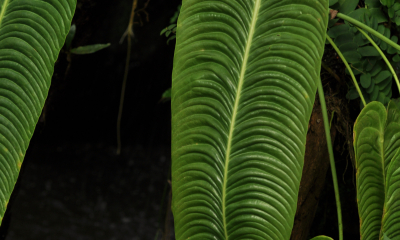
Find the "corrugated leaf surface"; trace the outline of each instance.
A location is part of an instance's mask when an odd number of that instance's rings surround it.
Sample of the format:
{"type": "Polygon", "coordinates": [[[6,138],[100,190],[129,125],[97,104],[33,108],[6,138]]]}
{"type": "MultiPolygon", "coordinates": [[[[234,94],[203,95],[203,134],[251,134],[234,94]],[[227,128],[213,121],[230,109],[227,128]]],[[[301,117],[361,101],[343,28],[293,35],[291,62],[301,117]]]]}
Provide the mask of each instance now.
{"type": "Polygon", "coordinates": [[[7,205],[27,149],[47,96],[55,62],[69,30],[73,14],[75,10],[76,0],[0,0],[0,217],[3,217],[7,205]]]}
{"type": "Polygon", "coordinates": [[[316,92],[316,83],[319,78],[321,59],[323,54],[328,16],[328,1],[302,0],[184,0],[178,22],[172,88],[172,166],[173,210],[177,239],[289,239],[296,209],[298,189],[302,171],[307,128],[316,92]]]}

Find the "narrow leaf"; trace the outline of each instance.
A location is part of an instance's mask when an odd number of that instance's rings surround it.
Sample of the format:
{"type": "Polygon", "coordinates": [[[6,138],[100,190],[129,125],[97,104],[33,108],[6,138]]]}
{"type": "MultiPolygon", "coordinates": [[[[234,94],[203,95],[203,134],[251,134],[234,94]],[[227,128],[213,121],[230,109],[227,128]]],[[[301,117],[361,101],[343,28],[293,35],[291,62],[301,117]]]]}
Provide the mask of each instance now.
{"type": "Polygon", "coordinates": [[[376,85],[377,84],[378,84],[388,78],[391,78],[392,75],[391,75],[390,71],[387,70],[379,72],[379,74],[374,77],[373,78],[373,79],[376,85]]]}
{"type": "Polygon", "coordinates": [[[73,23],[68,34],[66,38],[65,45],[65,49],[68,50],[69,50],[73,39],[74,39],[76,31],[76,25],[74,24],[73,23]]]}
{"type": "Polygon", "coordinates": [[[169,89],[165,91],[162,95],[163,100],[164,99],[171,98],[171,88],[169,88],[169,89]]]}
{"type": "Polygon", "coordinates": [[[164,28],[160,33],[160,37],[161,36],[167,31],[168,31],[168,28],[164,28]]]}
{"type": "Polygon", "coordinates": [[[361,47],[356,50],[360,53],[361,56],[367,57],[376,56],[374,57],[379,56],[380,56],[379,52],[372,46],[363,46],[365,47],[361,47]]]}
{"type": "Polygon", "coordinates": [[[70,52],[74,54],[78,54],[80,55],[87,54],[91,54],[101,50],[110,46],[110,43],[106,44],[98,44],[83,46],[72,49],[71,50],[70,52]]]}
{"type": "Polygon", "coordinates": [[[170,37],[167,39],[167,43],[168,45],[170,41],[174,39],[176,39],[176,35],[174,35],[170,37]]]}

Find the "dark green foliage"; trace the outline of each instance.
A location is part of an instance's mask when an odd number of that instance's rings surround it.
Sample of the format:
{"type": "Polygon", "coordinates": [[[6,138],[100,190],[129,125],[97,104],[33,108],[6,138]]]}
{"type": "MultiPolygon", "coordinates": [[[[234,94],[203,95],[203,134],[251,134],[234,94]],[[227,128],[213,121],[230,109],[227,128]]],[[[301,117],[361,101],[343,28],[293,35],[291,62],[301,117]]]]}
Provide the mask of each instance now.
{"type": "Polygon", "coordinates": [[[380,3],[386,8],[388,15],[392,21],[393,22],[398,26],[400,25],[400,4],[398,1],[392,0],[381,0],[380,3]]]}
{"type": "Polygon", "coordinates": [[[341,13],[346,14],[347,14],[353,11],[356,7],[359,1],[360,0],[333,0],[335,1],[330,0],[329,3],[332,8],[340,11],[341,13]]]}
{"type": "Polygon", "coordinates": [[[166,34],[165,35],[167,38],[168,36],[167,45],[171,39],[172,40],[176,38],[176,28],[177,24],[173,24],[163,29],[160,33],[160,35],[166,34]]]}
{"type": "MultiPolygon", "coordinates": [[[[379,52],[372,46],[365,36],[358,31],[356,27],[345,21],[346,22],[333,24],[328,31],[328,35],[333,38],[335,43],[351,66],[360,83],[362,92],[367,102],[374,101],[379,101],[386,105],[389,101],[392,95],[392,76],[387,66],[379,52]]],[[[348,13],[348,15],[362,22],[397,43],[398,39],[397,36],[392,35],[391,31],[384,23],[386,19],[385,16],[379,8],[380,5],[379,0],[368,0],[364,2],[368,8],[360,8],[348,13]]],[[[381,49],[389,59],[392,59],[393,64],[400,61],[400,57],[395,49],[371,34],[369,35],[381,49]]],[[[350,87],[347,96],[350,99],[357,99],[359,95],[354,87],[350,87]]]]}
{"type": "Polygon", "coordinates": [[[171,18],[170,20],[170,24],[175,23],[176,23],[180,12],[181,6],[180,4],[177,8],[176,12],[174,14],[171,18]]]}
{"type": "Polygon", "coordinates": [[[180,12],[181,6],[180,4],[177,8],[177,9],[173,16],[171,17],[170,22],[171,25],[163,29],[160,34],[161,35],[165,34],[166,37],[168,37],[167,43],[168,45],[170,41],[176,39],[176,33],[177,25],[176,23],[180,12]]]}
{"type": "Polygon", "coordinates": [[[161,101],[162,99],[162,101],[166,101],[171,99],[171,88],[167,89],[162,95],[161,101]]]}

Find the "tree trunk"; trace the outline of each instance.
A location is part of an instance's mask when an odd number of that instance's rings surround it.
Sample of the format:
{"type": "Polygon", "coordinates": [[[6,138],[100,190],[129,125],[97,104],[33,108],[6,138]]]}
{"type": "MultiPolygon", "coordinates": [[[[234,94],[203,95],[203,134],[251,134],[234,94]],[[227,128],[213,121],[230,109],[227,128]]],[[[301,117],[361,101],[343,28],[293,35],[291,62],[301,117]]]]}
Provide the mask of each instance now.
{"type": "MultiPolygon", "coordinates": [[[[314,106],[311,118],[309,123],[309,127],[307,135],[306,150],[304,164],[298,197],[297,210],[295,217],[294,225],[292,231],[291,240],[306,240],[310,229],[312,225],[318,204],[320,195],[324,185],[325,179],[329,165],[329,158],[323,121],[322,113],[320,104],[318,100],[316,100],[314,106]]],[[[336,131],[333,127],[331,130],[332,143],[333,143],[336,135],[336,131]]]]}

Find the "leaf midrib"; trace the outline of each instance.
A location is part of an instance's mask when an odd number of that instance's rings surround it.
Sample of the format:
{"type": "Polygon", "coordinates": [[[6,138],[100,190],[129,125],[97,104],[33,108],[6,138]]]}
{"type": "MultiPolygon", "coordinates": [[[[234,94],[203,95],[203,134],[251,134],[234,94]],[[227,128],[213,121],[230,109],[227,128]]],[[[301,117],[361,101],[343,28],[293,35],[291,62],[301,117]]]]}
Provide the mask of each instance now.
{"type": "Polygon", "coordinates": [[[235,122],[237,114],[239,103],[240,98],[248,61],[250,51],[257,21],[260,7],[261,3],[261,0],[255,0],[251,25],[250,24],[250,29],[246,46],[240,73],[240,77],[238,83],[238,85],[235,98],[235,102],[233,110],[229,132],[227,147],[225,158],[224,174],[222,194],[222,211],[223,223],[225,239],[228,240],[227,226],[226,221],[226,189],[228,178],[228,169],[230,158],[233,133],[235,126],[235,122]]]}
{"type": "Polygon", "coordinates": [[[2,6],[1,5],[0,20],[0,28],[2,24],[2,22],[4,18],[5,13],[10,1],[11,0],[5,0],[2,6]]]}

